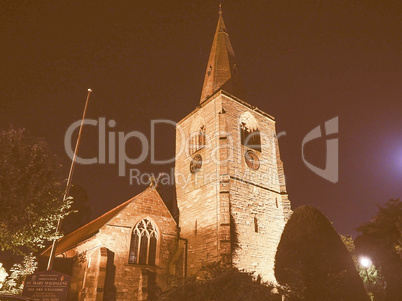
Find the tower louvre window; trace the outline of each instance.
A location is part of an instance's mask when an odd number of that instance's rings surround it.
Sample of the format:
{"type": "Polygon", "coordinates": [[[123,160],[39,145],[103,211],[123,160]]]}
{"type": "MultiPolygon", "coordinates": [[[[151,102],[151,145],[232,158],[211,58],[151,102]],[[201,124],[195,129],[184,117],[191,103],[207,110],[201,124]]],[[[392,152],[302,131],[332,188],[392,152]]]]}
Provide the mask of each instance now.
{"type": "Polygon", "coordinates": [[[190,138],[189,153],[192,154],[201,149],[205,147],[206,141],[206,130],[204,125],[203,124],[199,126],[198,127],[196,130],[192,132],[190,138]]]}
{"type": "Polygon", "coordinates": [[[261,142],[260,133],[257,120],[254,117],[251,113],[247,112],[240,117],[240,124],[241,140],[241,144],[247,147],[255,150],[261,152],[261,142]]]}
{"type": "Polygon", "coordinates": [[[198,135],[198,148],[203,148],[205,145],[205,127],[206,126],[202,125],[199,130],[198,135]]]}
{"type": "Polygon", "coordinates": [[[133,264],[150,265],[155,265],[156,259],[157,244],[158,234],[154,225],[149,219],[144,219],[138,222],[133,231],[131,237],[130,249],[129,254],[129,263],[133,264]]]}

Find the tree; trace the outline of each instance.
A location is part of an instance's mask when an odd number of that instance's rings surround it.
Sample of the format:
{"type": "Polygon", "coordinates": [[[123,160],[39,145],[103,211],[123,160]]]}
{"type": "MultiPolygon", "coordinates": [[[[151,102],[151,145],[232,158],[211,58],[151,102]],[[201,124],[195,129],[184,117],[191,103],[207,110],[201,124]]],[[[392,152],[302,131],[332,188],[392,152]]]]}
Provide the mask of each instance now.
{"type": "Polygon", "coordinates": [[[0,263],[0,291],[2,290],[3,284],[5,281],[8,275],[8,274],[5,268],[4,268],[2,263],[0,263]]]}
{"type": "Polygon", "coordinates": [[[351,257],[341,239],[328,220],[318,209],[308,206],[303,206],[295,210],[285,226],[277,251],[275,261],[275,275],[278,282],[282,287],[287,300],[292,301],[333,301],[337,300],[352,301],[365,301],[369,300],[351,257]]]}
{"type": "Polygon", "coordinates": [[[355,245],[352,237],[348,235],[341,235],[341,238],[347,249],[352,257],[355,267],[363,281],[365,287],[371,300],[372,301],[385,301],[385,296],[386,282],[384,278],[377,267],[373,264],[369,267],[363,267],[359,261],[358,255],[355,249],[355,245]]]}
{"type": "Polygon", "coordinates": [[[259,276],[257,279],[250,273],[244,272],[229,266],[225,266],[218,262],[209,264],[203,267],[196,276],[189,277],[181,281],[170,289],[162,294],[160,300],[165,301],[206,301],[210,300],[229,301],[281,301],[280,294],[273,293],[274,285],[267,283],[261,283],[259,276]]]}
{"type": "Polygon", "coordinates": [[[78,185],[73,185],[70,190],[70,195],[73,200],[71,207],[72,212],[67,216],[63,219],[62,226],[63,233],[66,234],[70,233],[79,228],[85,224],[89,222],[90,208],[88,202],[88,197],[87,193],[85,189],[78,185]]]}
{"type": "Polygon", "coordinates": [[[31,254],[25,255],[21,264],[14,264],[10,270],[11,274],[6,278],[2,287],[1,286],[1,290],[14,294],[21,294],[24,286],[24,281],[27,275],[33,274],[37,268],[38,263],[36,261],[36,257],[31,254]]]}
{"type": "Polygon", "coordinates": [[[56,158],[50,151],[44,139],[34,139],[26,129],[9,129],[0,131],[0,247],[0,251],[9,250],[16,252],[21,251],[21,246],[33,251],[38,247],[42,246],[44,242],[54,238],[56,225],[58,218],[68,215],[72,200],[62,200],[62,187],[59,175],[60,165],[56,158]]]}
{"type": "Polygon", "coordinates": [[[402,212],[402,202],[398,199],[391,199],[382,206],[378,206],[378,212],[369,222],[362,225],[357,229],[361,234],[356,238],[355,242],[357,251],[370,257],[375,265],[379,267],[387,283],[386,292],[386,299],[391,301],[402,300],[401,280],[402,270],[402,260],[400,252],[401,248],[401,240],[402,234],[401,230],[402,212]]]}

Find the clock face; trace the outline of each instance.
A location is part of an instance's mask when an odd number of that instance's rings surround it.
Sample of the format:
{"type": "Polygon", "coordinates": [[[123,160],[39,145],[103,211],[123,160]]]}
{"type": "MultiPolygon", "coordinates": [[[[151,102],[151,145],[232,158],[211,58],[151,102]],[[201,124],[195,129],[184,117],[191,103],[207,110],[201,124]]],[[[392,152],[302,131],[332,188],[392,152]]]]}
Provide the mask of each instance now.
{"type": "Polygon", "coordinates": [[[202,156],[199,154],[198,154],[194,156],[190,163],[190,172],[193,174],[197,173],[201,168],[202,166],[202,156]]]}
{"type": "Polygon", "coordinates": [[[259,168],[260,164],[258,156],[253,152],[253,151],[249,150],[245,153],[245,160],[248,167],[252,169],[256,170],[259,168]]]}

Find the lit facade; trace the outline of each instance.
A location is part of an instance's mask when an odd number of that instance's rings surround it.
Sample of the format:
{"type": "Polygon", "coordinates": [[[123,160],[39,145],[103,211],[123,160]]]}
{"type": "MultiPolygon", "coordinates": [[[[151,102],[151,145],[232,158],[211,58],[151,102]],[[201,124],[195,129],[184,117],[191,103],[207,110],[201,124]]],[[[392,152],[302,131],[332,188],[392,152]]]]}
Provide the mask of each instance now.
{"type": "Polygon", "coordinates": [[[231,264],[239,268],[260,274],[265,281],[274,281],[274,257],[285,224],[291,213],[290,204],[287,194],[282,162],[280,158],[274,118],[245,101],[235,57],[222,16],[221,11],[208,62],[200,103],[196,109],[177,123],[175,177],[179,220],[177,225],[153,184],[143,192],[81,228],[62,238],[57,245],[57,255],[74,259],[69,300],[145,300],[158,291],[168,288],[170,277],[184,277],[195,272],[205,263],[219,261],[231,264]]]}

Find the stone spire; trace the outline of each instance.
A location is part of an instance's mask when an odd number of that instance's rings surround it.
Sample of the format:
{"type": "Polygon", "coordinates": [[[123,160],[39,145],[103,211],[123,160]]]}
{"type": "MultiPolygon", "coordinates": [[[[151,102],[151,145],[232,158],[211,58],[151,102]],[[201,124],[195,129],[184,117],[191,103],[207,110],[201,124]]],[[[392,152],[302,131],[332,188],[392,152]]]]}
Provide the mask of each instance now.
{"type": "Polygon", "coordinates": [[[223,20],[221,7],[219,7],[219,18],[210,53],[208,63],[201,95],[200,103],[202,103],[217,91],[221,89],[237,97],[241,98],[243,95],[241,86],[239,82],[239,77],[234,52],[223,20]]]}

